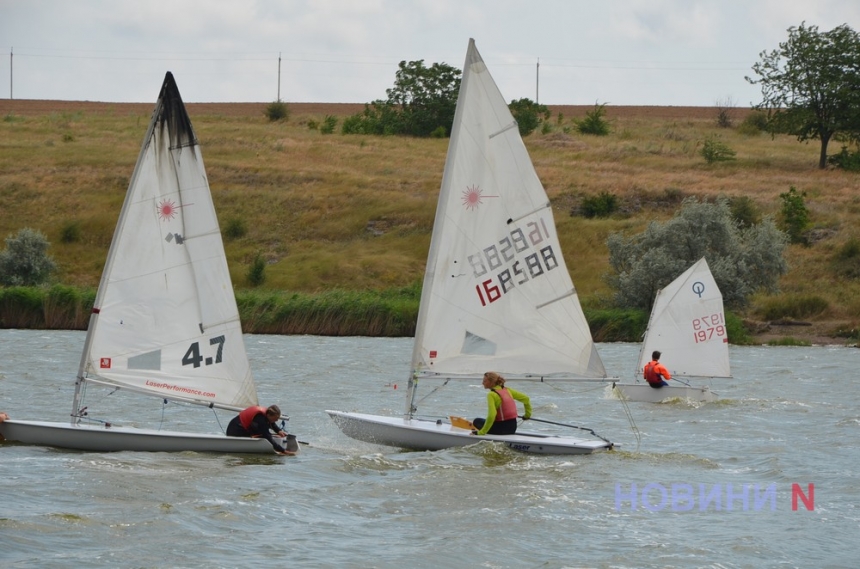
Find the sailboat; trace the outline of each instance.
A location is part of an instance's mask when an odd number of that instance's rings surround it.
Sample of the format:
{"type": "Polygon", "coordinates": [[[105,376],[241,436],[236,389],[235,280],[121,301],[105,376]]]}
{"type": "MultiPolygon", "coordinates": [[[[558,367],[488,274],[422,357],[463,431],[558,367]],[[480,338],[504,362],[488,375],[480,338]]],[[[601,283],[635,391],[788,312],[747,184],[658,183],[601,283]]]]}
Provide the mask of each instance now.
{"type": "Polygon", "coordinates": [[[166,74],[122,207],[91,314],[75,386],[70,422],[49,422],[8,419],[0,423],[0,438],[31,444],[91,451],[189,451],[235,453],[274,453],[272,445],[267,440],[120,426],[111,422],[91,422],[84,404],[87,385],[96,384],[177,402],[237,411],[257,404],[257,395],[243,341],[240,320],[200,147],[171,72],[166,74]]]}
{"type": "Polygon", "coordinates": [[[705,258],[701,258],[672,282],[657,293],[641,349],[636,374],[638,382],[630,384],[615,383],[614,387],[629,401],[658,402],[677,398],[698,402],[712,402],[718,399],[717,394],[711,391],[708,385],[691,385],[690,382],[707,378],[731,378],[727,332],[722,297],[705,258]],[[653,351],[662,351],[660,360],[673,376],[668,385],[657,389],[651,387],[642,378],[644,366],[649,362],[653,351]]]}
{"type": "Polygon", "coordinates": [[[469,428],[449,419],[424,419],[416,416],[415,394],[420,382],[431,379],[480,381],[485,371],[497,371],[507,379],[543,381],[606,378],[606,371],[595,347],[560,248],[550,204],[519,133],[518,126],[471,38],[463,71],[423,283],[404,415],[393,417],[330,410],[326,411],[345,435],[367,442],[415,450],[435,450],[474,444],[482,440],[497,441],[519,451],[550,454],[585,454],[613,448],[609,440],[518,432],[514,435],[472,436],[469,428]]]}

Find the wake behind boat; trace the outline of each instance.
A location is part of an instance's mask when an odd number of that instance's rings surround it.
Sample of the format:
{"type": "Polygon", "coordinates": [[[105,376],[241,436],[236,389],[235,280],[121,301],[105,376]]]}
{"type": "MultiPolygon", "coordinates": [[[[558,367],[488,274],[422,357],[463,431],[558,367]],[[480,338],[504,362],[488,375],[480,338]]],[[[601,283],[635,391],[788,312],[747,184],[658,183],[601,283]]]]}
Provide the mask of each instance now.
{"type": "Polygon", "coordinates": [[[418,450],[436,450],[494,440],[525,452],[585,454],[613,447],[610,441],[537,434],[491,435],[476,437],[445,420],[428,421],[415,418],[415,395],[419,382],[432,379],[480,381],[485,371],[495,370],[509,380],[558,381],[581,379],[593,381],[606,380],[606,371],[596,349],[562,254],[549,200],[537,176],[514,119],[472,40],[469,41],[438,203],[422,291],[404,417],[397,418],[327,410],[338,427],[350,437],[367,442],[418,450]]]}
{"type": "Polygon", "coordinates": [[[130,428],[104,422],[90,422],[84,401],[87,385],[95,384],[183,403],[235,411],[257,405],[257,395],[244,345],[238,311],[200,148],[172,74],[167,72],[128,189],[112,241],[90,319],[76,382],[70,423],[63,423],[6,419],[0,422],[0,435],[9,441],[90,451],[187,451],[240,453],[274,453],[272,445],[264,439],[229,437],[224,435],[130,428]]]}
{"type": "Polygon", "coordinates": [[[731,378],[728,344],[722,296],[705,258],[702,258],[657,293],[641,349],[636,374],[638,383],[613,383],[621,397],[631,401],[656,403],[673,399],[682,399],[694,402],[713,402],[719,398],[707,385],[689,383],[706,378],[731,378]],[[643,370],[655,350],[663,352],[664,357],[661,361],[673,375],[667,386],[655,389],[642,379],[643,370]]]}

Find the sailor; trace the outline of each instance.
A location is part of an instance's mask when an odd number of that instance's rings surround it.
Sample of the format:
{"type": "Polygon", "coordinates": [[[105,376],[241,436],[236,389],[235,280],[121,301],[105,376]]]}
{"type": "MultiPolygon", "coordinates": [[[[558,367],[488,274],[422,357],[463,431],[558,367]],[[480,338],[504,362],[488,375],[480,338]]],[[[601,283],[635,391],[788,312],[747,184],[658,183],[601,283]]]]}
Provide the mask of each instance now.
{"type": "Polygon", "coordinates": [[[644,370],[644,378],[652,388],[661,388],[668,385],[665,380],[671,379],[671,375],[665,366],[658,361],[661,356],[661,351],[654,350],[652,354],[652,361],[645,365],[644,370]]]}
{"type": "Polygon", "coordinates": [[[226,432],[227,436],[238,437],[257,437],[264,438],[270,442],[277,453],[284,455],[293,455],[297,453],[281,446],[274,438],[272,432],[276,433],[280,438],[288,435],[275,424],[281,418],[281,411],[277,405],[272,405],[267,408],[260,406],[247,407],[229,422],[226,432]]]}
{"type": "Polygon", "coordinates": [[[515,434],[517,427],[517,407],[515,401],[523,402],[524,408],[523,419],[529,419],[531,415],[531,406],[529,397],[522,393],[505,387],[505,379],[496,372],[488,372],[484,374],[482,384],[484,388],[491,391],[487,394],[488,410],[486,419],[476,418],[473,422],[475,429],[471,434],[478,435],[492,434],[505,435],[515,434]]]}

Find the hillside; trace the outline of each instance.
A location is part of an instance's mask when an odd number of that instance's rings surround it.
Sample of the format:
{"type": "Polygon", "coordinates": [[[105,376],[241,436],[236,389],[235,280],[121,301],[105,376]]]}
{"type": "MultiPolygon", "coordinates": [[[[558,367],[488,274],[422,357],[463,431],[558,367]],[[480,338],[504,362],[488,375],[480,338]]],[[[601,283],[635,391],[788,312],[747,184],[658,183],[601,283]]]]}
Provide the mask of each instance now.
{"type": "MultiPolygon", "coordinates": [[[[716,128],[716,109],[708,107],[605,107],[613,130],[608,137],[585,137],[570,131],[571,119],[584,116],[591,106],[552,106],[551,131],[525,138],[534,163],[551,199],[571,275],[586,305],[597,306],[611,293],[603,278],[609,267],[605,239],[612,231],[639,232],[651,221],[669,219],[683,197],[749,196],[763,214],[777,214],[781,195],[792,186],[805,193],[814,228],[810,247],[791,246],[788,256],[791,272],[782,279],[780,295],[755,297],[745,317],[752,321],[802,320],[815,326],[761,326],[760,335],[826,338],[857,328],[860,317],[860,290],[850,271],[838,270],[837,256],[860,233],[860,184],[855,173],[817,169],[818,143],[802,144],[790,137],[744,136],[735,129],[716,128]],[[582,198],[606,191],[620,198],[621,212],[608,219],[586,219],[576,214],[582,198]],[[738,153],[735,161],[708,165],[699,154],[703,140],[714,135],[738,153]],[[813,312],[795,309],[815,305],[813,312]]],[[[247,267],[258,252],[268,261],[265,288],[311,292],[334,288],[379,289],[408,286],[419,282],[423,269],[448,140],[326,135],[311,127],[330,115],[340,118],[363,110],[363,104],[289,103],[291,114],[287,122],[269,123],[263,113],[267,103],[190,103],[188,109],[200,140],[222,229],[237,228],[237,235],[225,242],[236,287],[247,287],[247,267]]],[[[60,266],[62,283],[95,287],[153,104],[10,100],[0,101],[0,234],[7,236],[26,226],[42,230],[52,243],[51,252],[60,266]],[[80,237],[64,244],[61,236],[75,226],[80,237]]],[[[750,109],[732,109],[733,122],[738,125],[750,109]]]]}

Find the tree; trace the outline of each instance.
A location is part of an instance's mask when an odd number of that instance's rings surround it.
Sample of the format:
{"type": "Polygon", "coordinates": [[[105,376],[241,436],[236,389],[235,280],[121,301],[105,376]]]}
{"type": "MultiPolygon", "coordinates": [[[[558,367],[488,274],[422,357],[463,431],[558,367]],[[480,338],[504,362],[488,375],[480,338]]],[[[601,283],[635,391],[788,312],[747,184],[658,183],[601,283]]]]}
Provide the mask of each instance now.
{"type": "Polygon", "coordinates": [[[743,307],[749,296],[760,289],[775,291],[779,277],[787,271],[787,264],[783,256],[788,237],[769,218],[751,227],[740,227],[733,218],[728,201],[723,198],[714,203],[700,202],[695,198],[686,198],[675,217],[663,224],[652,221],[643,233],[626,238],[620,233],[611,234],[607,240],[611,270],[609,281],[615,290],[615,303],[622,308],[638,308],[650,311],[657,292],[701,258],[705,257],[728,307],[743,307]]]}
{"type": "Polygon", "coordinates": [[[23,228],[14,236],[10,235],[6,239],[6,250],[0,253],[0,284],[7,286],[31,286],[45,283],[56,269],[56,265],[52,258],[46,253],[50,244],[41,232],[27,228],[23,228]]]}
{"type": "Polygon", "coordinates": [[[450,134],[459,90],[461,71],[446,64],[435,63],[429,68],[425,67],[423,60],[407,62],[401,61],[396,75],[394,87],[386,90],[388,100],[376,100],[366,105],[363,113],[352,115],[343,121],[342,132],[346,134],[401,134],[426,137],[439,132],[439,127],[443,128],[446,135],[450,134]]]}
{"type": "Polygon", "coordinates": [[[828,32],[819,32],[818,26],[807,26],[803,23],[798,27],[788,28],[789,37],[787,41],[779,44],[779,49],[760,53],[761,61],[753,65],[752,69],[758,75],[759,79],[745,78],[749,83],[761,85],[763,101],[754,107],[768,112],[771,133],[781,132],[797,136],[799,141],[814,139],[820,140],[819,168],[826,168],[828,144],[833,137],[857,140],[860,135],[860,36],[845,23],[828,32]]]}
{"type": "Polygon", "coordinates": [[[540,126],[541,122],[548,120],[551,114],[547,106],[539,104],[527,98],[523,98],[518,100],[513,100],[508,106],[513,116],[517,123],[519,132],[521,136],[526,136],[530,134],[540,126]]]}

